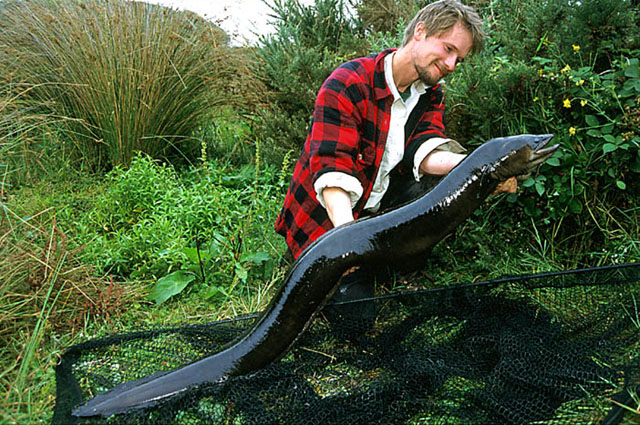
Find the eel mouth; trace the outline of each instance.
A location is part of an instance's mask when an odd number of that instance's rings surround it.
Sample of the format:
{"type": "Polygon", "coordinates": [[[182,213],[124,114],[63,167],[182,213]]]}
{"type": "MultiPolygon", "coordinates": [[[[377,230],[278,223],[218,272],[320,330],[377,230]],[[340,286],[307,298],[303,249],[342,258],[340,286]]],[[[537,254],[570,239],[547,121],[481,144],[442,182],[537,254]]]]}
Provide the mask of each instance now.
{"type": "Polygon", "coordinates": [[[533,150],[537,155],[544,156],[547,158],[552,154],[558,149],[560,145],[556,144],[549,147],[544,148],[550,141],[554,136],[553,134],[543,134],[545,135],[540,135],[535,138],[533,145],[533,150]]]}
{"type": "Polygon", "coordinates": [[[512,157],[513,161],[504,165],[503,169],[496,172],[491,176],[498,180],[503,181],[510,177],[515,176],[519,181],[523,181],[527,179],[535,169],[551,157],[558,149],[560,145],[556,144],[551,146],[547,146],[554,135],[550,134],[534,135],[527,134],[518,136],[525,139],[519,142],[520,148],[511,152],[511,154],[518,152],[522,155],[516,155],[512,157]]]}
{"type": "Polygon", "coordinates": [[[541,164],[550,158],[560,146],[560,144],[556,144],[548,147],[546,147],[547,145],[554,136],[551,134],[543,134],[535,137],[531,144],[532,152],[530,153],[529,164],[530,169],[534,168],[541,164]]]}

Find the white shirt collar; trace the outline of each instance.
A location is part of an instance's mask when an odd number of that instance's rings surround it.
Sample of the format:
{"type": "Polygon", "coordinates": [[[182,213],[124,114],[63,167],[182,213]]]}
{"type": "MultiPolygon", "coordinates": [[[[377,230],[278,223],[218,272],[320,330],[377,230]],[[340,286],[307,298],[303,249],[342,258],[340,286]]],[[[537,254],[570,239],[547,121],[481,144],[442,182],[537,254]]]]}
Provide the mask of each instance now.
{"type": "MultiPolygon", "coordinates": [[[[394,100],[401,99],[399,92],[393,78],[393,73],[392,64],[393,58],[396,52],[392,52],[384,58],[384,70],[386,82],[391,92],[394,97],[394,100]]],[[[412,83],[412,85],[407,89],[411,90],[411,96],[420,95],[424,94],[430,86],[426,85],[419,79],[412,83]]]]}

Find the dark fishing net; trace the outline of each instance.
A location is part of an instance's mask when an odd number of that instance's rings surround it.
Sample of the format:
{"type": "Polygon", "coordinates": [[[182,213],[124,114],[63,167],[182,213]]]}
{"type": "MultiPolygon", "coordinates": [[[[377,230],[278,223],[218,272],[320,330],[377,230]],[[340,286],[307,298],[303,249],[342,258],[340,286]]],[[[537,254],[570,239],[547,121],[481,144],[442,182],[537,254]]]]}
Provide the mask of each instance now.
{"type": "Polygon", "coordinates": [[[193,388],[152,407],[105,418],[74,418],[71,409],[123,382],[138,379],[155,372],[169,370],[211,354],[252,325],[256,316],[207,324],[158,329],[115,335],[73,346],[65,352],[57,369],[57,399],[53,423],[166,424],[411,424],[531,423],[544,424],[639,423],[640,414],[631,412],[640,402],[640,264],[526,276],[376,298],[367,302],[377,310],[376,318],[328,322],[321,314],[283,360],[253,374],[193,388]]]}

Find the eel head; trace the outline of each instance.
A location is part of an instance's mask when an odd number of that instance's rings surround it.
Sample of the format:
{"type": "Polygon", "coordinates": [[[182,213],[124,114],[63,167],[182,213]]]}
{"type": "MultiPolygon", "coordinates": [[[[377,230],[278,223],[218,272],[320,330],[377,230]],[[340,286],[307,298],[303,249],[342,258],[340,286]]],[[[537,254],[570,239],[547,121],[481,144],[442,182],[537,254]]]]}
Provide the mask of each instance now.
{"type": "Polygon", "coordinates": [[[491,177],[499,182],[515,176],[520,180],[526,179],[536,167],[551,157],[558,148],[558,144],[549,147],[545,147],[553,136],[552,134],[536,135],[523,134],[523,135],[512,136],[493,139],[485,143],[482,147],[493,151],[496,159],[490,166],[488,171],[491,177]]]}

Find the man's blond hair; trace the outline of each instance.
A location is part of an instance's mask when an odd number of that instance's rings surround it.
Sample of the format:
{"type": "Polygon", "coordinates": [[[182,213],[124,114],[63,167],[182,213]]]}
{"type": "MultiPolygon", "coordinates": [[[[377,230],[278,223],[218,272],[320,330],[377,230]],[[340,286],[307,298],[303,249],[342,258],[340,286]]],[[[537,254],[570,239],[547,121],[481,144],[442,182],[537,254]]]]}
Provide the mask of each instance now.
{"type": "Polygon", "coordinates": [[[406,28],[402,45],[405,46],[412,38],[418,22],[423,22],[427,30],[426,37],[444,32],[454,26],[457,22],[461,22],[471,33],[473,41],[472,52],[477,53],[482,49],[486,35],[483,29],[482,19],[474,9],[455,0],[439,0],[428,5],[419,11],[406,28]]]}

